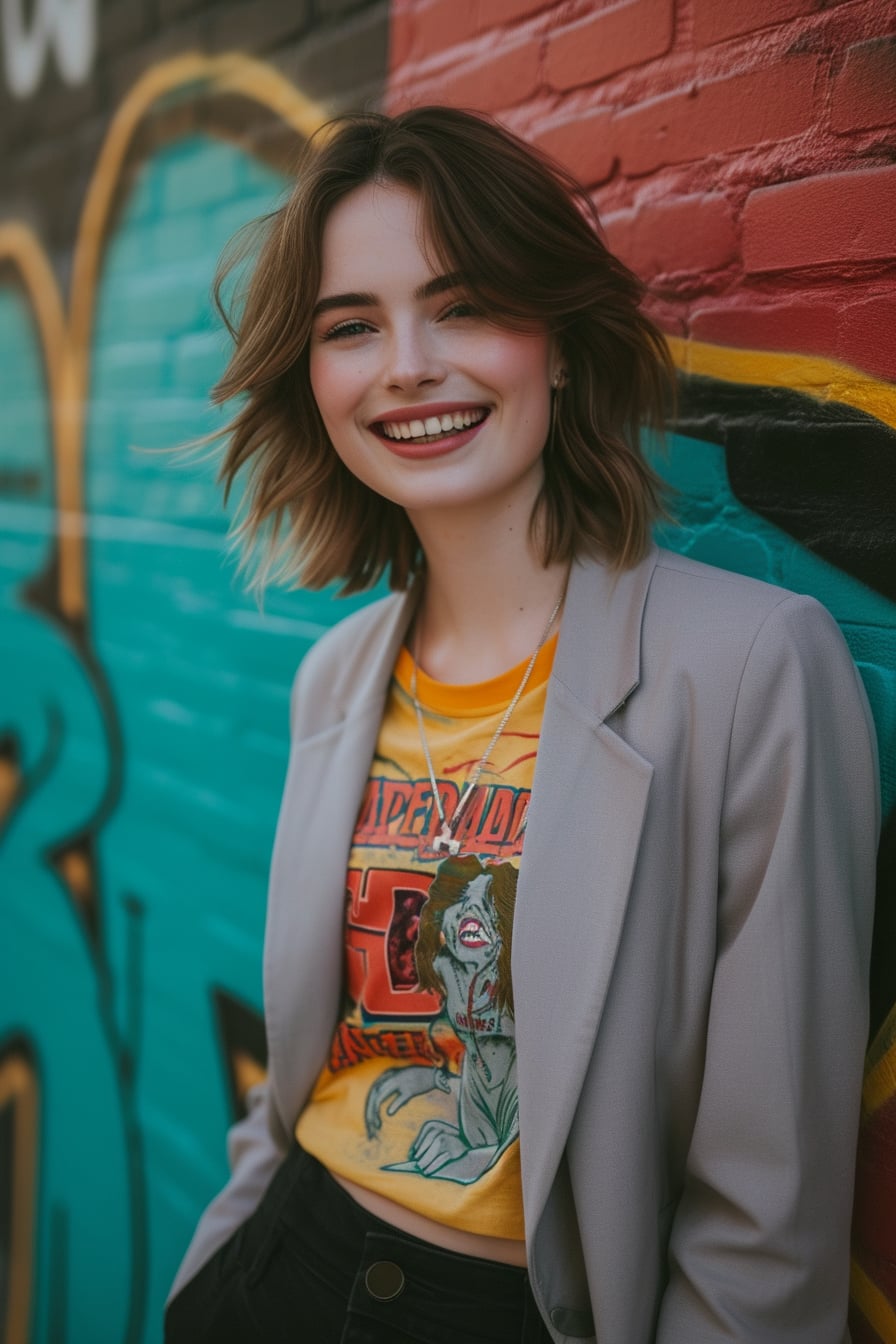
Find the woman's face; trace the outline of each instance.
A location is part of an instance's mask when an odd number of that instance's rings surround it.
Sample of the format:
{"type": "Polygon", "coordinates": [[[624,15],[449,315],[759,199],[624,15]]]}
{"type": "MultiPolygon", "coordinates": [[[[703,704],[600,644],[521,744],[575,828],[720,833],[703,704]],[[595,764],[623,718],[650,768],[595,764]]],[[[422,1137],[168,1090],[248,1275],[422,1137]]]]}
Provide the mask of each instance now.
{"type": "Polygon", "coordinates": [[[324,230],[321,284],[310,346],[310,383],[330,439],[347,468],[371,489],[406,508],[412,517],[431,510],[484,504],[502,512],[518,503],[528,516],[542,481],[541,453],[549,430],[551,377],[558,362],[548,331],[516,332],[491,324],[469,299],[461,277],[441,275],[427,260],[420,242],[419,200],[415,192],[391,183],[368,183],[349,194],[332,210],[324,230]]]}

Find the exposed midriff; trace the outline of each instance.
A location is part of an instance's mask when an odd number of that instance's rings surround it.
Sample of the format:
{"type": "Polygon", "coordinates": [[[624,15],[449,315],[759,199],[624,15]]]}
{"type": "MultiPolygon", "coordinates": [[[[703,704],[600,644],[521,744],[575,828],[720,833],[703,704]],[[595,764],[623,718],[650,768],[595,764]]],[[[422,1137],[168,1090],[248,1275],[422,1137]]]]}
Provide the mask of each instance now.
{"type": "Polygon", "coordinates": [[[527,1264],[525,1243],[517,1240],[481,1235],[438,1223],[379,1194],[365,1189],[352,1181],[331,1172],[332,1176],[354,1201],[371,1214],[413,1236],[453,1252],[523,1267],[527,1264]]]}

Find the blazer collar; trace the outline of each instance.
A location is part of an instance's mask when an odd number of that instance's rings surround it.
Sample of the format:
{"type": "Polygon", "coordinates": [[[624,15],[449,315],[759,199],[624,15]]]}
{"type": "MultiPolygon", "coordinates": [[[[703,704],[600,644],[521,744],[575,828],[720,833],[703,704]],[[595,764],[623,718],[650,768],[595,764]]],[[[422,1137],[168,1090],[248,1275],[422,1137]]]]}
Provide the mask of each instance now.
{"type": "Polygon", "coordinates": [[[605,1006],[627,910],[654,769],[607,721],[639,685],[642,615],[658,553],[653,549],[635,568],[617,574],[590,560],[573,567],[541,732],[517,894],[512,947],[524,1208],[528,1239],[534,1237],[569,1134],[605,1006]]]}
{"type": "Polygon", "coordinates": [[[599,561],[588,559],[577,561],[572,566],[558,645],[552,675],[589,713],[602,722],[624,703],[638,685],[640,674],[641,631],[645,601],[658,556],[657,548],[653,546],[635,567],[621,571],[614,571],[599,561]]]}
{"type": "MultiPolygon", "coordinates": [[[[603,722],[630,696],[638,684],[640,672],[640,640],[644,603],[659,553],[653,545],[636,567],[616,572],[600,561],[586,557],[572,564],[552,676],[591,714],[603,722]]],[[[346,719],[372,703],[383,702],[400,648],[409,630],[423,588],[417,582],[405,593],[385,598],[381,619],[365,633],[363,646],[337,673],[331,692],[346,719]]]]}
{"type": "MultiPolygon", "coordinates": [[[[512,953],[517,1034],[524,1203],[527,1227],[534,1234],[565,1144],[603,1010],[625,914],[653,769],[604,722],[639,684],[641,616],[657,556],[653,550],[635,568],[616,574],[592,559],[573,565],[546,704],[519,880],[512,953]]],[[[332,895],[344,884],[345,860],[395,660],[414,613],[419,591],[386,598],[378,615],[358,625],[349,657],[330,668],[329,699],[335,710],[293,749],[270,878],[279,898],[272,901],[266,940],[266,1007],[272,1078],[285,1123],[292,1121],[313,1083],[337,1017],[343,940],[343,907],[332,895]],[[298,1021],[316,1046],[297,1066],[294,1032],[298,1021]],[[309,831],[329,836],[321,850],[306,844],[309,831]]]]}

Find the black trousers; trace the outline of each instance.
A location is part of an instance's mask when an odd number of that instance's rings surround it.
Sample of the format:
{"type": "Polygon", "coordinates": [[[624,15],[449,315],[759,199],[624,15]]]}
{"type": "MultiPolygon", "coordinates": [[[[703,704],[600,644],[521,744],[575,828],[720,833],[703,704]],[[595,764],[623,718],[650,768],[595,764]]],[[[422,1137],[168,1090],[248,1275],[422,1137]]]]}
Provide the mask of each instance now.
{"type": "Polygon", "coordinates": [[[165,1319],[165,1344],[354,1344],[550,1344],[550,1336],[538,1313],[524,1269],[445,1251],[401,1231],[361,1209],[317,1161],[295,1144],[276,1174],[258,1209],[169,1304],[165,1319]]]}

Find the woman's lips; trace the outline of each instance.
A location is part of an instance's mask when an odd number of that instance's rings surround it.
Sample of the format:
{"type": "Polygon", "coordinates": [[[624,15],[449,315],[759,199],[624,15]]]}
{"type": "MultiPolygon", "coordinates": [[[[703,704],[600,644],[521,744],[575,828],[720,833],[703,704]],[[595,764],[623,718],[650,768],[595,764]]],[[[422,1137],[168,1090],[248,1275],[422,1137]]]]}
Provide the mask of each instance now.
{"type": "Polygon", "coordinates": [[[407,459],[418,460],[436,457],[454,452],[472,439],[489,417],[490,411],[484,407],[466,408],[454,411],[455,416],[479,416],[479,419],[467,426],[445,430],[440,427],[438,432],[419,432],[420,428],[426,428],[428,421],[452,413],[446,407],[420,408],[412,414],[398,414],[388,421],[376,422],[370,427],[380,441],[395,455],[407,459]],[[397,423],[413,424],[417,432],[413,437],[394,437],[385,431],[384,425],[397,423]]]}

